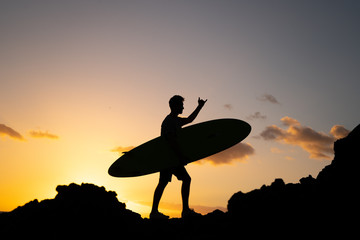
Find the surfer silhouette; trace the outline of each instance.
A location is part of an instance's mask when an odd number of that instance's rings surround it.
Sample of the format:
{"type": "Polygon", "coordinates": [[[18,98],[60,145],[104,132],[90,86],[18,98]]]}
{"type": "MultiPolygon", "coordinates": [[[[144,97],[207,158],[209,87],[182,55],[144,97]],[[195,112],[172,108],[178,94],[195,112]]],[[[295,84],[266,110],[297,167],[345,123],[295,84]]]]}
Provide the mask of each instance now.
{"type": "Polygon", "coordinates": [[[152,209],[150,215],[150,219],[167,219],[170,217],[163,214],[158,211],[158,206],[165,188],[172,179],[172,175],[176,176],[178,180],[182,181],[181,193],[183,209],[182,212],[182,218],[188,218],[202,215],[189,208],[189,199],[191,178],[184,166],[188,161],[181,151],[177,142],[177,134],[181,127],[192,122],[197,116],[207,100],[205,100],[198,98],[198,106],[189,116],[184,118],[177,115],[182,114],[184,107],[183,103],[184,99],[182,96],[176,95],[169,100],[169,104],[171,111],[162,122],[161,129],[161,135],[169,142],[171,147],[175,152],[182,164],[177,167],[160,171],[160,176],[159,181],[154,193],[152,209]]]}

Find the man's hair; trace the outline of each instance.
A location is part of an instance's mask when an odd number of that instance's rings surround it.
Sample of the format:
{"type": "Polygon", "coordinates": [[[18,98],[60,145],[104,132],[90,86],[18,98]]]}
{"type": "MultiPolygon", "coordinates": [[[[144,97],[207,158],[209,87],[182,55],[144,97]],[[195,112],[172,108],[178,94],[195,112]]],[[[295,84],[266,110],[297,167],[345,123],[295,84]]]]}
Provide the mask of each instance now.
{"type": "Polygon", "coordinates": [[[172,109],[176,108],[176,106],[180,105],[184,100],[185,99],[181,96],[179,95],[175,95],[169,100],[169,105],[171,110],[172,109]]]}

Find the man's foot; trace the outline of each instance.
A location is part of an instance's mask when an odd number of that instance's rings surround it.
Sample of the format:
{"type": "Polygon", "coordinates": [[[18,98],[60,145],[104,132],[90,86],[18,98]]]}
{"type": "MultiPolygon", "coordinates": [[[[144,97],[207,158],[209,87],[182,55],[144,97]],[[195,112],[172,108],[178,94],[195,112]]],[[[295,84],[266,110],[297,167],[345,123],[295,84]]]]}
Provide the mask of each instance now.
{"type": "Polygon", "coordinates": [[[182,218],[197,218],[202,216],[202,214],[196,212],[192,209],[187,209],[189,210],[183,210],[182,214],[182,218]]]}
{"type": "Polygon", "coordinates": [[[159,212],[151,212],[150,215],[150,219],[164,220],[169,219],[169,216],[163,214],[159,212]]]}

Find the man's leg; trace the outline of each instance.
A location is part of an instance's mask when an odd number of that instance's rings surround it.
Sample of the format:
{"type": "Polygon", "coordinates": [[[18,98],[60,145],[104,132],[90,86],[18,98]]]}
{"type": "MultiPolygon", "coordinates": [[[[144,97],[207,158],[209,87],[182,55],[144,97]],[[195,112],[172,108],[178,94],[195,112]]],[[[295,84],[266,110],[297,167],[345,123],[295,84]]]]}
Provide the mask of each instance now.
{"type": "Polygon", "coordinates": [[[153,200],[152,213],[156,213],[158,212],[158,208],[160,200],[164,191],[164,190],[168,183],[167,181],[163,181],[160,179],[158,184],[155,190],[153,200]]]}
{"type": "Polygon", "coordinates": [[[201,214],[197,213],[193,210],[189,208],[189,200],[190,190],[191,178],[187,172],[185,168],[182,169],[184,170],[180,170],[179,168],[179,172],[176,173],[179,180],[182,180],[182,186],[181,190],[182,200],[183,205],[182,218],[190,218],[203,216],[201,214]]]}
{"type": "Polygon", "coordinates": [[[186,213],[190,211],[189,204],[190,186],[191,182],[191,178],[184,166],[179,166],[179,167],[175,169],[173,173],[178,179],[182,181],[181,194],[182,197],[183,211],[181,212],[186,213]]]}
{"type": "Polygon", "coordinates": [[[190,209],[189,206],[189,197],[190,191],[191,177],[189,176],[182,180],[182,186],[181,191],[182,197],[183,211],[188,211],[190,209]]]}

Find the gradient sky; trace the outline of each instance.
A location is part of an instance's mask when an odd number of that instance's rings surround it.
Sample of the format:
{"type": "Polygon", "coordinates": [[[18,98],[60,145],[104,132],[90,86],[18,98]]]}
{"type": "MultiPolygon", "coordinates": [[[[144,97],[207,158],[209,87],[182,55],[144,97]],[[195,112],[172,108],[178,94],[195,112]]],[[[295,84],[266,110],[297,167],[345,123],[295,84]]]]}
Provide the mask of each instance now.
{"type": "MultiPolygon", "coordinates": [[[[190,204],[198,211],[205,213],[217,207],[226,208],[228,199],[237,191],[246,192],[270,183],[276,178],[295,183],[302,177],[316,174],[333,159],[332,142],[360,124],[360,114],[358,110],[360,82],[360,1],[305,1],[199,1],[49,1],[5,1],[0,3],[0,211],[9,211],[34,199],[53,198],[56,194],[55,187],[60,184],[90,182],[117,192],[119,200],[126,203],[129,208],[146,216],[149,212],[154,190],[158,180],[158,174],[126,179],[114,178],[107,174],[107,169],[119,156],[115,149],[138,145],[159,135],[161,122],[169,112],[168,101],[173,94],[185,96],[185,116],[191,113],[196,106],[198,97],[209,99],[195,123],[218,118],[238,118],[249,122],[253,129],[241,148],[229,149],[235,153],[188,165],[187,169],[192,177],[190,204]]],[[[181,204],[179,181],[174,180],[165,191],[160,207],[162,211],[178,217],[181,204]]]]}

